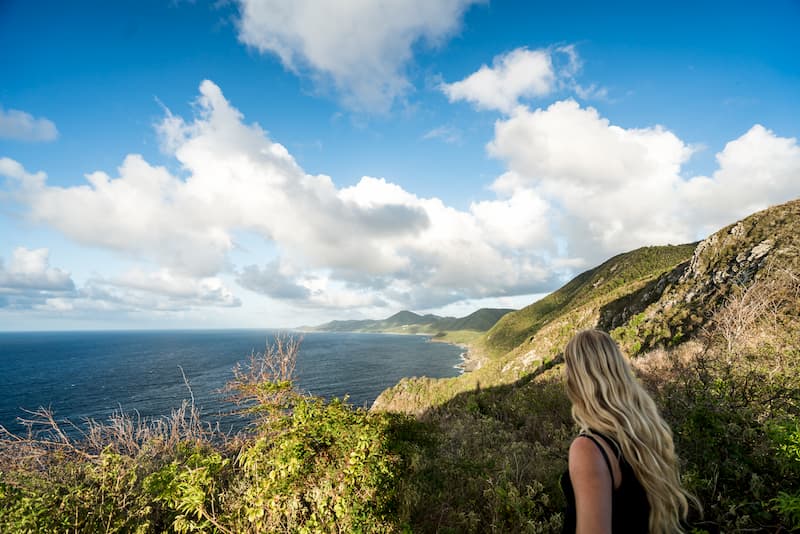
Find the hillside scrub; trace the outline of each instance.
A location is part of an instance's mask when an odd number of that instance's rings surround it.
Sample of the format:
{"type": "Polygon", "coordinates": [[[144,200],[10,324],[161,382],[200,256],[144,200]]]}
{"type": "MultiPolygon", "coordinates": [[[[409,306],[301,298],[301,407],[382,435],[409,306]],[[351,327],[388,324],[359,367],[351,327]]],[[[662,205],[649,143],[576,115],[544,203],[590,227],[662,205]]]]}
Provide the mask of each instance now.
{"type": "Polygon", "coordinates": [[[686,465],[684,472],[688,484],[705,504],[706,520],[724,532],[800,528],[800,457],[797,453],[800,442],[800,313],[800,280],[795,273],[784,271],[736,290],[714,317],[711,325],[697,343],[670,351],[655,351],[639,361],[640,374],[645,383],[656,393],[665,416],[672,426],[677,447],[686,465]]]}
{"type": "Polygon", "coordinates": [[[420,414],[431,406],[437,406],[480,385],[486,387],[511,383],[557,360],[565,344],[576,331],[587,328],[597,328],[610,332],[628,354],[636,356],[661,347],[675,347],[701,334],[716,311],[740,289],[762,278],[769,278],[771,267],[800,273],[800,199],[763,210],[716,232],[698,244],[646,247],[615,256],[602,264],[581,274],[548,296],[518,311],[507,314],[483,337],[470,343],[470,352],[481,355],[481,368],[453,379],[434,380],[408,378],[382,393],[373,405],[374,409],[420,414]]]}
{"type": "MultiPolygon", "coordinates": [[[[656,349],[634,359],[634,369],[655,399],[672,428],[686,486],[699,497],[704,507],[703,515],[695,509],[691,518],[694,532],[784,532],[800,527],[800,339],[800,284],[793,272],[783,271],[748,286],[739,287],[713,317],[707,328],[696,340],[668,349],[656,349]]],[[[513,383],[463,392],[423,413],[421,417],[436,438],[413,466],[409,476],[416,493],[409,521],[416,532],[559,532],[564,501],[557,481],[566,467],[567,449],[577,430],[572,421],[561,375],[561,364],[556,361],[513,383]]]]}
{"type": "Polygon", "coordinates": [[[523,345],[532,338],[540,328],[555,318],[597,299],[608,300],[609,295],[630,293],[630,286],[638,287],[689,259],[696,247],[695,243],[673,246],[645,247],[613,257],[602,264],[579,275],[563,287],[544,298],[518,311],[504,316],[486,335],[483,344],[487,351],[498,356],[523,345]]]}
{"type": "MultiPolygon", "coordinates": [[[[469,355],[480,362],[479,368],[456,378],[445,379],[409,378],[386,390],[375,401],[373,409],[419,414],[432,406],[437,406],[447,402],[458,394],[474,390],[477,386],[488,387],[512,383],[555,361],[569,338],[578,330],[599,326],[605,307],[631,308],[631,296],[652,287],[679,265],[685,265],[692,256],[695,244],[674,246],[646,247],[616,256],[597,267],[583,273],[552,294],[521,310],[507,314],[484,336],[470,342],[469,355]]],[[[661,295],[657,289],[648,291],[647,295],[638,299],[636,310],[643,309],[661,295]]]]}

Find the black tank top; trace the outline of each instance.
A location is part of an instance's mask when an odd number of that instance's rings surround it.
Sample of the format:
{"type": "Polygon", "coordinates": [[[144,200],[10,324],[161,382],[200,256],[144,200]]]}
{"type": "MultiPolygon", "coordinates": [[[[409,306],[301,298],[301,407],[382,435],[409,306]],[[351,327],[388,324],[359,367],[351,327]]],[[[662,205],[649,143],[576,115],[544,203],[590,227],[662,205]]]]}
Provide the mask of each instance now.
{"type": "MultiPolygon", "coordinates": [[[[590,434],[581,434],[581,436],[592,440],[598,447],[607,465],[613,482],[614,478],[612,467],[605,450],[595,438],[596,435],[607,442],[611,449],[617,451],[617,457],[620,466],[621,482],[618,488],[612,488],[612,534],[649,534],[649,519],[650,507],[645,490],[636,477],[631,466],[627,462],[622,455],[619,446],[613,439],[594,431],[590,434]]],[[[563,534],[574,534],[576,530],[576,509],[574,492],[568,471],[561,476],[561,486],[567,502],[563,534]]]]}

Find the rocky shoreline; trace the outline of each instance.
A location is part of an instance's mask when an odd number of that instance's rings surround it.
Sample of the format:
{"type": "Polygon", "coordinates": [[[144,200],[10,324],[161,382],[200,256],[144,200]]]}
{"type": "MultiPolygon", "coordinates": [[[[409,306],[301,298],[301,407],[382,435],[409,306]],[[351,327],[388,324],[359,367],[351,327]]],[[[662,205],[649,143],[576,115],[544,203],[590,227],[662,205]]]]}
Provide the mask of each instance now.
{"type": "Polygon", "coordinates": [[[432,337],[430,340],[431,342],[446,343],[459,347],[462,351],[460,355],[461,362],[454,366],[461,371],[461,375],[481,368],[485,360],[484,356],[477,351],[473,345],[466,343],[457,343],[450,341],[437,339],[432,337]]]}

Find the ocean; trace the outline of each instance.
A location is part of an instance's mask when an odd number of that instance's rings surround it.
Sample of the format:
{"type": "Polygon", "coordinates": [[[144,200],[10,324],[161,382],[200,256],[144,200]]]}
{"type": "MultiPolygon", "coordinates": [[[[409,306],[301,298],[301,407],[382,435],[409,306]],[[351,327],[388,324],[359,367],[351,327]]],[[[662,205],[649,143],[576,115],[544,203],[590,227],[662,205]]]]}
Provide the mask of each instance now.
{"type": "MultiPolygon", "coordinates": [[[[233,377],[232,370],[236,363],[247,361],[252,351],[261,353],[277,332],[269,330],[129,331],[0,333],[0,424],[17,433],[24,429],[15,419],[26,415],[23,409],[52,408],[57,419],[68,419],[74,423],[90,418],[101,421],[118,411],[151,418],[166,415],[191,396],[181,372],[187,377],[197,407],[201,407],[205,420],[218,420],[233,407],[219,390],[233,377]]],[[[348,396],[349,404],[369,407],[380,392],[407,376],[451,377],[458,375],[462,349],[454,345],[430,342],[426,336],[381,334],[304,333],[299,351],[296,372],[296,383],[301,391],[327,398],[348,396]]]]}

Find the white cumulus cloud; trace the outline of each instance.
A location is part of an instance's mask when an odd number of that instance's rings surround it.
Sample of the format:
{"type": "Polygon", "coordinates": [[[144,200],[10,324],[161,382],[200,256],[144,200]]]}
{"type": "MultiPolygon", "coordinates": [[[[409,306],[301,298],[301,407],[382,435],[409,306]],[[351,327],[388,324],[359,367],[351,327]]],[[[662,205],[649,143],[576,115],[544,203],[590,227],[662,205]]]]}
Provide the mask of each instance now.
{"type": "Polygon", "coordinates": [[[498,193],[511,196],[533,191],[544,202],[550,213],[554,232],[566,245],[568,259],[590,265],[616,253],[646,245],[689,242],[754,211],[800,196],[800,150],[795,139],[781,138],[760,126],[756,126],[740,138],[729,143],[717,157],[719,168],[711,177],[682,178],[681,169],[695,149],[662,126],[623,128],[613,124],[591,107],[582,107],[573,100],[564,100],[542,109],[516,108],[510,117],[496,122],[494,139],[488,145],[488,153],[505,162],[508,169],[492,186],[498,193]]]}
{"type": "Polygon", "coordinates": [[[519,104],[521,100],[546,96],[557,90],[570,90],[583,99],[605,97],[607,90],[593,84],[587,87],[579,85],[575,78],[583,66],[574,44],[533,50],[524,47],[496,56],[493,60],[492,66],[484,65],[477,71],[462,80],[451,83],[441,83],[440,88],[450,102],[465,101],[472,103],[478,109],[500,111],[509,115],[519,104]]]}
{"type": "Polygon", "coordinates": [[[758,123],[740,137],[728,143],[716,156],[718,167],[711,177],[697,176],[688,181],[683,189],[683,199],[687,206],[691,206],[695,221],[707,232],[757,211],[800,195],[800,146],[795,138],[780,137],[758,123]]]}
{"type": "Polygon", "coordinates": [[[74,285],[69,273],[57,268],[51,268],[49,264],[49,252],[48,248],[30,249],[23,247],[16,247],[13,252],[10,260],[7,265],[3,264],[2,258],[0,258],[0,292],[20,290],[62,291],[74,289],[74,285]]]}
{"type": "MultiPolygon", "coordinates": [[[[14,160],[0,158],[0,174],[9,178],[11,196],[24,207],[29,218],[54,229],[80,244],[108,250],[158,267],[154,270],[132,269],[120,275],[96,276],[71,293],[45,295],[47,309],[182,310],[208,306],[238,306],[239,299],[220,277],[233,274],[239,287],[285,302],[293,308],[429,309],[460,301],[529,294],[550,290],[567,274],[638,246],[691,241],[752,211],[800,195],[800,150],[796,139],[783,138],[759,125],[730,143],[717,155],[718,169],[710,176],[684,177],[682,170],[695,148],[664,127],[622,128],[591,108],[567,99],[538,110],[519,105],[497,123],[488,151],[507,168],[492,184],[494,195],[460,210],[437,198],[422,198],[385,178],[364,176],[354,185],[341,189],[330,176],[306,174],[283,145],[271,140],[258,124],[247,124],[214,83],[202,82],[194,118],[167,115],[159,127],[164,149],[182,168],[179,176],[136,155],[127,156],[113,177],[101,171],[87,175],[85,184],[62,187],[48,185],[45,173],[30,173],[14,160]],[[239,231],[260,237],[270,245],[271,255],[234,266],[232,259],[239,231]]],[[[21,280],[19,272],[37,273],[39,281],[64,282],[69,276],[47,266],[46,253],[27,251],[1,272],[8,279],[21,280]]]]}
{"type": "Polygon", "coordinates": [[[0,107],[0,138],[11,139],[36,142],[41,141],[50,141],[55,140],[58,136],[57,128],[53,122],[45,118],[36,118],[30,114],[20,110],[10,109],[6,110],[0,107]]]}
{"type": "Polygon", "coordinates": [[[51,267],[49,260],[49,252],[48,248],[30,249],[23,247],[17,247],[13,251],[10,259],[7,264],[0,257],[0,308],[6,307],[23,309],[30,308],[43,302],[47,299],[70,294],[74,292],[75,286],[70,274],[62,269],[51,267]]]}
{"type": "MultiPolygon", "coordinates": [[[[14,195],[27,209],[29,218],[56,229],[81,244],[114,251],[134,259],[153,262],[178,278],[209,279],[222,272],[238,271],[239,285],[274,297],[328,306],[385,303],[449,302],[466,296],[483,297],[495,294],[519,294],[547,287],[550,275],[541,265],[538,248],[549,239],[543,214],[520,202],[522,196],[482,202],[464,211],[447,206],[438,198],[421,198],[382,178],[364,177],[353,186],[340,190],[328,175],[307,175],[283,146],[270,140],[258,124],[244,124],[242,114],[229,104],[216,84],[206,81],[201,84],[196,116],[191,121],[168,114],[159,127],[165,151],[174,156],[184,170],[181,178],[135,154],[126,157],[114,177],[100,171],[86,175],[86,184],[67,187],[49,187],[44,173],[31,174],[11,159],[0,160],[0,173],[12,178],[14,195]],[[229,262],[237,231],[254,232],[277,246],[281,271],[271,263],[238,269],[229,262]],[[510,246],[527,246],[526,253],[506,255],[510,246]]],[[[94,284],[105,291],[109,285],[132,289],[131,283],[94,284]]]]}
{"type": "Polygon", "coordinates": [[[88,300],[103,301],[116,309],[174,311],[209,306],[236,307],[241,305],[241,301],[216,277],[195,278],[174,273],[167,269],[150,272],[139,269],[132,269],[118,276],[105,278],[96,277],[88,281],[86,287],[81,289],[81,297],[88,300]]]}
{"type": "Polygon", "coordinates": [[[405,70],[413,55],[413,46],[421,42],[434,46],[458,30],[462,15],[469,6],[479,0],[340,0],[335,2],[311,0],[240,0],[239,40],[263,53],[276,54],[287,68],[300,73],[308,71],[318,84],[331,83],[349,108],[359,111],[387,112],[395,99],[408,93],[410,86],[405,70]]]}
{"type": "Polygon", "coordinates": [[[520,48],[506,54],[495,57],[491,68],[485,64],[476,72],[462,80],[451,84],[443,83],[441,88],[451,102],[462,100],[471,102],[481,109],[493,109],[509,113],[518,103],[520,98],[543,96],[549,94],[554,88],[556,77],[549,50],[531,50],[520,48]]]}
{"type": "Polygon", "coordinates": [[[202,307],[234,307],[242,305],[240,301],[217,277],[198,278],[174,273],[165,268],[151,273],[135,267],[117,276],[102,277],[96,275],[78,288],[69,273],[61,269],[50,266],[49,250],[45,248],[35,249],[16,247],[7,263],[0,257],[0,308],[23,309],[34,309],[53,312],[72,311],[144,312],[153,311],[181,311],[202,307]]]}

